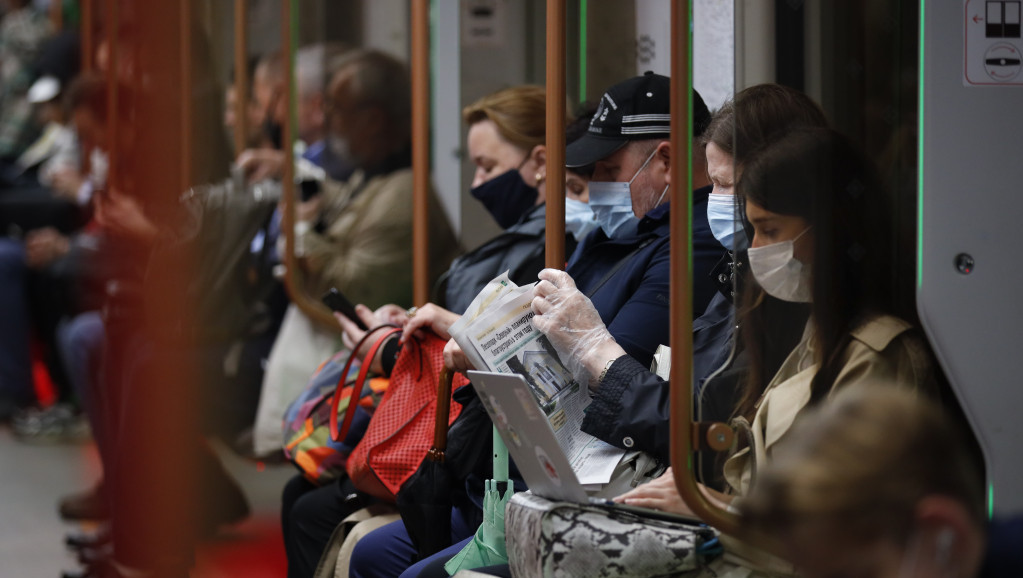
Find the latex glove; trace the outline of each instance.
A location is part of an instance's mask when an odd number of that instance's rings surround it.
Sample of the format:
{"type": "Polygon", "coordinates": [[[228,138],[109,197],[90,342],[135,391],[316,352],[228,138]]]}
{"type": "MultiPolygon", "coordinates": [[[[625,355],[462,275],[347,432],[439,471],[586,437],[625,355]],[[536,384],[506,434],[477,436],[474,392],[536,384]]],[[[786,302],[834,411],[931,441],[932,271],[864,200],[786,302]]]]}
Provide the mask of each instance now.
{"type": "Polygon", "coordinates": [[[625,354],[624,350],[615,342],[588,297],[577,289],[573,279],[565,272],[553,269],[545,269],[538,274],[541,281],[533,287],[534,298],[531,307],[535,315],[532,320],[533,326],[548,338],[559,354],[563,363],[579,383],[594,388],[599,386],[597,380],[607,363],[625,354]]]}

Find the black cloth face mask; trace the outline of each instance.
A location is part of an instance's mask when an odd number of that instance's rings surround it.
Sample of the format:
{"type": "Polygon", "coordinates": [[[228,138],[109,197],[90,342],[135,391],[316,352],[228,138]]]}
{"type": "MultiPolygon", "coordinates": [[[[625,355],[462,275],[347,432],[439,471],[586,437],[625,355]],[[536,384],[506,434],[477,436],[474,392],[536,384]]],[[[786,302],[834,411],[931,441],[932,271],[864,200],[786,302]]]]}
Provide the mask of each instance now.
{"type": "Polygon", "coordinates": [[[508,171],[470,190],[472,196],[481,202],[503,229],[507,229],[516,224],[530,209],[536,205],[538,190],[525,183],[517,167],[508,171]]]}

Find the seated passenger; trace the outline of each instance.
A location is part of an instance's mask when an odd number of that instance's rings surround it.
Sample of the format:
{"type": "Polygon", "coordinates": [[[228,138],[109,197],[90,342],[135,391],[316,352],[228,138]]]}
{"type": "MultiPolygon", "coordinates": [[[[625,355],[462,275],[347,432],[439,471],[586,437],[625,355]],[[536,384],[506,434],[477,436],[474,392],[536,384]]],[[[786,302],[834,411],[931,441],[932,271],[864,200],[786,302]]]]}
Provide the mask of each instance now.
{"type": "MultiPolygon", "coordinates": [[[[725,477],[732,491],[744,496],[753,485],[755,470],[769,463],[776,443],[787,433],[794,419],[805,408],[827,402],[831,394],[848,384],[874,379],[931,394],[938,393],[928,347],[907,319],[912,319],[912,311],[901,311],[891,264],[895,233],[887,212],[877,208],[888,206],[883,187],[869,161],[841,135],[828,129],[801,129],[784,136],[751,158],[744,166],[736,188],[754,232],[749,253],[750,267],[760,289],[784,301],[810,303],[811,313],[801,340],[771,380],[765,383],[757,363],[766,346],[764,329],[744,324],[745,347],[753,353],[742,399],[735,413],[751,422],[753,447],[743,447],[725,463],[725,477]]],[[[628,504],[688,513],[669,474],[615,499],[628,504]]],[[[707,496],[725,508],[735,497],[703,488],[707,496]]],[[[751,561],[739,559],[740,565],[755,566],[751,561]]]]}
{"type": "Polygon", "coordinates": [[[797,421],[787,438],[777,446],[772,463],[763,471],[750,495],[739,502],[744,528],[776,537],[784,547],[784,554],[806,578],[842,576],[874,576],[990,578],[1023,576],[1023,517],[988,520],[981,466],[971,455],[964,433],[935,405],[892,384],[879,385],[864,381],[835,394],[830,402],[804,414],[797,421]]]}
{"type": "MultiPolygon", "coordinates": [[[[357,169],[345,183],[324,180],[321,193],[296,205],[295,246],[299,280],[311,295],[321,295],[334,286],[354,302],[377,307],[390,303],[410,304],[412,299],[412,209],[413,183],[410,136],[411,109],[408,67],[392,57],[377,51],[356,51],[341,56],[328,85],[327,136],[338,157],[350,160],[357,169]]],[[[291,303],[269,357],[263,389],[285,390],[291,382],[304,383],[313,368],[336,349],[338,326],[321,326],[291,303]]],[[[435,193],[429,191],[430,279],[436,279],[455,255],[458,243],[435,193]]]]}
{"type": "MultiPolygon", "coordinates": [[[[730,251],[715,268],[718,289],[703,314],[693,322],[693,381],[697,399],[705,380],[714,380],[702,420],[728,420],[734,408],[736,381],[740,381],[747,365],[746,354],[734,338],[735,317],[732,293],[740,291],[744,275],[734,276],[736,270],[745,271],[747,242],[742,219],[736,216],[738,206],[733,194],[735,180],[743,163],[754,150],[766,144],[771,136],[799,126],[826,126],[825,116],[817,104],[796,90],[770,83],[746,88],[715,114],[701,142],[705,144],[707,173],[713,187],[705,210],[709,225],[717,241],[730,251]]],[[[573,340],[571,356],[585,367],[593,399],[583,423],[584,431],[621,447],[626,438],[666,461],[669,455],[669,427],[668,384],[626,353],[615,341],[601,341],[600,320],[585,313],[591,306],[575,298],[563,273],[545,272],[560,287],[552,294],[550,285],[540,282],[535,293],[553,307],[535,322],[564,348],[573,340]],[[592,327],[583,325],[582,319],[592,319],[592,327]]],[[[788,324],[771,324],[772,338],[767,342],[766,362],[772,375],[789,351],[797,344],[806,305],[785,303],[767,295],[758,303],[757,314],[788,319],[788,324]],[[798,331],[784,331],[789,326],[798,326],[798,331]]]]}
{"type": "MultiPolygon", "coordinates": [[[[452,310],[430,304],[418,309],[416,327],[429,320],[436,323],[439,331],[444,331],[490,280],[507,270],[513,281],[524,284],[532,281],[544,265],[546,201],[545,90],[537,86],[521,86],[505,89],[484,97],[463,109],[463,118],[469,127],[467,141],[469,155],[476,167],[471,192],[505,230],[495,238],[454,261],[435,287],[439,302],[452,310]]],[[[356,490],[347,479],[319,488],[297,475],[284,490],[282,518],[291,577],[311,574],[334,528],[347,514],[363,505],[361,501],[346,504],[343,499],[356,490]]],[[[404,308],[393,304],[379,308],[377,317],[361,304],[357,307],[371,327],[391,320],[387,314],[400,313],[399,321],[409,321],[404,308]]],[[[399,348],[398,340],[392,340],[373,360],[379,372],[390,373],[399,348]]],[[[348,338],[362,335],[361,331],[347,319],[337,315],[348,338]]]]}
{"type": "MultiPolygon", "coordinates": [[[[658,344],[668,339],[669,240],[668,172],[671,156],[669,137],[669,78],[649,73],[615,85],[604,95],[585,136],[568,146],[567,164],[582,167],[595,163],[593,178],[606,179],[604,183],[590,182],[590,200],[601,229],[585,237],[568,267],[583,280],[580,290],[590,293],[599,316],[607,322],[613,335],[626,345],[630,354],[649,363],[658,344]]],[[[472,536],[464,535],[452,546],[427,559],[411,565],[416,552],[402,523],[393,523],[370,534],[356,546],[351,563],[352,576],[415,576],[426,567],[435,568],[456,553],[472,536]],[[385,557],[375,552],[384,548],[393,554],[385,557]]],[[[696,228],[697,244],[709,250],[701,252],[700,263],[707,273],[723,252],[704,223],[696,228]]],[[[446,338],[451,319],[421,319],[418,311],[406,327],[406,335],[423,326],[446,338]]],[[[467,360],[452,340],[445,348],[445,364],[457,370],[471,369],[467,360]]],[[[490,459],[486,459],[469,497],[477,509],[482,500],[482,479],[489,477],[490,459]]],[[[695,205],[705,217],[706,195],[710,188],[705,177],[696,179],[695,205]]],[[[696,94],[695,134],[705,130],[710,114],[696,94]]],[[[473,533],[478,525],[452,518],[452,528],[467,528],[473,533]]],[[[478,435],[485,437],[491,435],[491,424],[487,421],[478,435]]],[[[702,166],[695,148],[693,162],[702,166]]],[[[711,290],[701,291],[709,299],[711,290]]]]}

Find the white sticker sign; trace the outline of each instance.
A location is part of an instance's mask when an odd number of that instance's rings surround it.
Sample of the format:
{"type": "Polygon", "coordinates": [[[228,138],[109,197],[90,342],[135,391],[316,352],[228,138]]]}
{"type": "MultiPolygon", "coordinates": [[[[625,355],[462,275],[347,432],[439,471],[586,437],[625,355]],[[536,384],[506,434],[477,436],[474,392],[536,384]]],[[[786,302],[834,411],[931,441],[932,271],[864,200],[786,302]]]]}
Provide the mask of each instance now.
{"type": "Polygon", "coordinates": [[[504,0],[462,0],[462,46],[480,46],[499,47],[504,45],[504,30],[506,23],[504,0]]]}
{"type": "Polygon", "coordinates": [[[964,0],[964,86],[1023,86],[1023,43],[1021,39],[1021,6],[1023,0],[964,0]]]}

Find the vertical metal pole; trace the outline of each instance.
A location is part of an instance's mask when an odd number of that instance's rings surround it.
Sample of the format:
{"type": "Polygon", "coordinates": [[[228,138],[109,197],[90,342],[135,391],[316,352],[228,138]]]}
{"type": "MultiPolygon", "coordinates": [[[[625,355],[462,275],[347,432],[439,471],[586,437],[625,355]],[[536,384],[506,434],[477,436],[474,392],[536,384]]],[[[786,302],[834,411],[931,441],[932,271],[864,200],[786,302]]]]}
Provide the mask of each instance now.
{"type": "Polygon", "coordinates": [[[672,160],[670,170],[673,197],[671,202],[670,319],[671,351],[670,393],[671,411],[671,460],[675,483],[683,500],[702,520],[726,533],[735,534],[739,527],[737,517],[714,506],[700,492],[696,482],[692,457],[695,427],[692,421],[692,318],[691,217],[690,147],[692,140],[690,132],[691,89],[689,63],[691,10],[689,0],[671,0],[671,142],[672,160]]]}
{"type": "Polygon", "coordinates": [[[424,305],[429,297],[429,248],[430,138],[429,126],[430,102],[430,23],[429,18],[430,0],[411,0],[411,54],[412,126],[413,208],[413,300],[415,305],[424,305]]]}
{"type": "Polygon", "coordinates": [[[49,10],[49,15],[54,32],[60,32],[63,27],[63,5],[61,0],[51,0],[51,4],[49,10]]]}
{"type": "Polygon", "coordinates": [[[192,30],[191,22],[192,16],[192,0],[180,0],[180,26],[181,32],[180,36],[181,96],[182,133],[181,138],[181,178],[182,190],[193,184],[192,173],[193,117],[192,111],[193,85],[191,56],[192,30]]]}
{"type": "Polygon", "coordinates": [[[283,76],[286,86],[281,95],[285,108],[289,111],[283,124],[282,140],[285,157],[282,181],[282,196],[283,206],[282,225],[286,241],[286,248],[284,259],[286,269],[285,282],[288,293],[293,301],[298,302],[302,293],[298,278],[298,264],[294,249],[295,245],[294,229],[295,223],[294,160],[292,149],[293,134],[290,111],[292,102],[291,91],[293,69],[291,28],[292,8],[292,0],[281,0],[281,50],[283,54],[283,76]]]}
{"type": "Polygon", "coordinates": [[[294,157],[293,150],[295,117],[293,107],[295,101],[293,68],[294,38],[297,33],[297,17],[292,8],[293,0],[281,0],[282,50],[284,57],[283,76],[287,84],[281,96],[287,113],[283,127],[283,146],[285,157],[282,185],[283,219],[282,224],[286,245],[284,257],[285,271],[284,281],[290,299],[304,313],[324,326],[337,329],[337,323],[329,311],[318,300],[310,296],[299,273],[299,264],[294,250],[295,244],[294,228],[296,199],[294,181],[294,157]]]}
{"type": "Polygon", "coordinates": [[[565,0],[547,0],[546,106],[546,267],[563,269],[566,263],[565,248],[565,155],[566,57],[565,25],[567,12],[565,0]]]}
{"type": "Polygon", "coordinates": [[[94,6],[94,0],[81,0],[81,47],[82,71],[91,71],[93,67],[93,61],[95,48],[95,44],[93,32],[94,6]]]}
{"type": "Polygon", "coordinates": [[[108,48],[107,95],[107,128],[106,143],[108,158],[107,188],[112,187],[118,174],[118,149],[117,145],[119,126],[119,117],[118,113],[119,105],[118,95],[119,73],[119,8],[117,0],[106,0],[106,39],[108,48]]]}
{"type": "Polygon", "coordinates": [[[247,51],[248,42],[247,35],[247,0],[235,0],[234,8],[234,70],[235,109],[234,148],[235,154],[242,153],[248,141],[248,133],[247,111],[249,100],[248,58],[247,51]]]}

